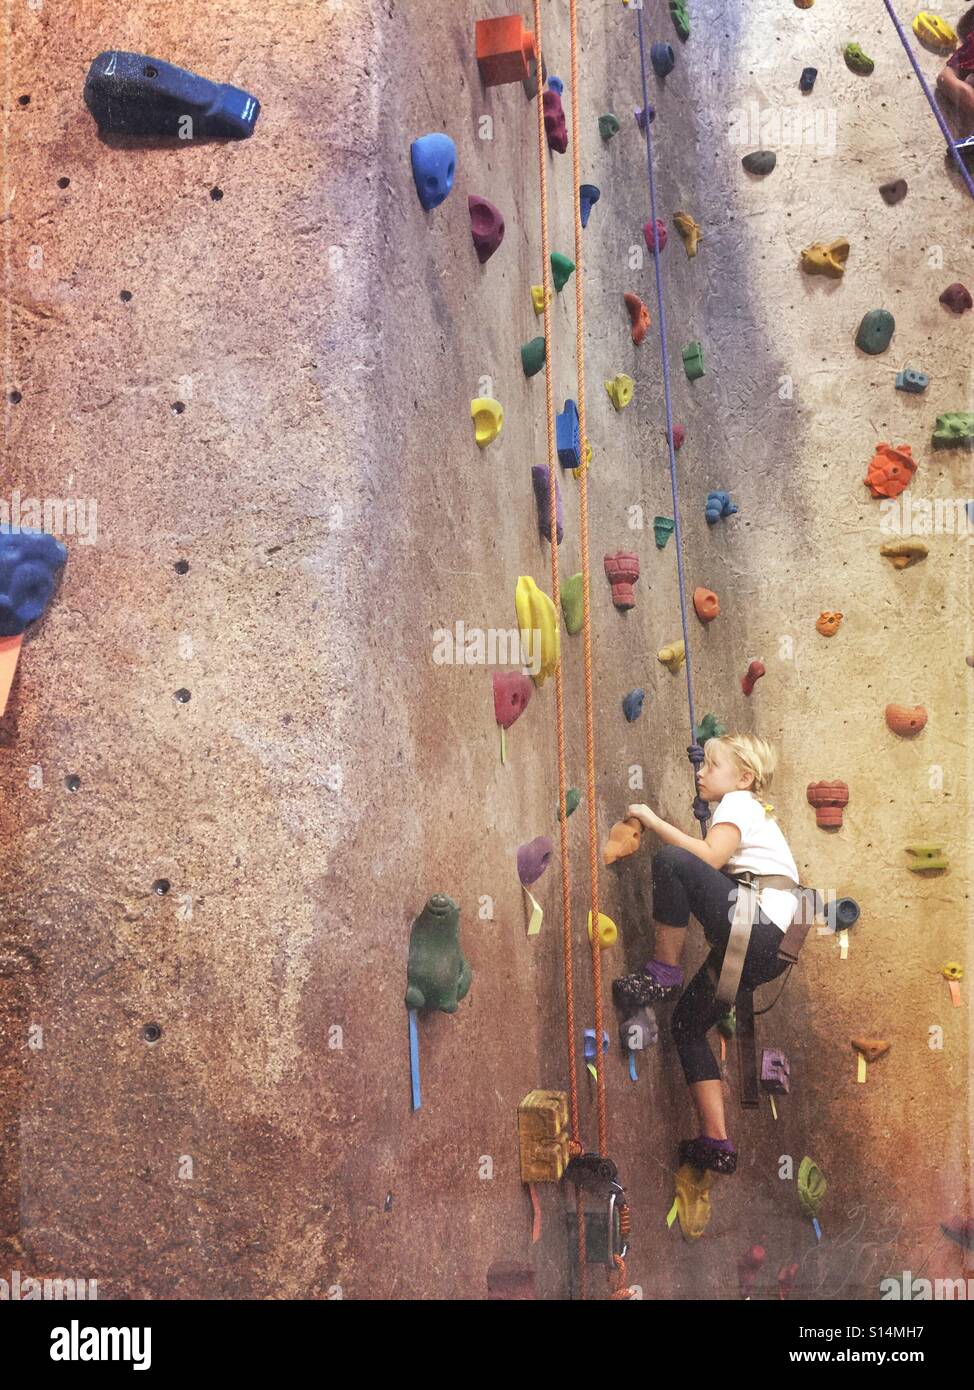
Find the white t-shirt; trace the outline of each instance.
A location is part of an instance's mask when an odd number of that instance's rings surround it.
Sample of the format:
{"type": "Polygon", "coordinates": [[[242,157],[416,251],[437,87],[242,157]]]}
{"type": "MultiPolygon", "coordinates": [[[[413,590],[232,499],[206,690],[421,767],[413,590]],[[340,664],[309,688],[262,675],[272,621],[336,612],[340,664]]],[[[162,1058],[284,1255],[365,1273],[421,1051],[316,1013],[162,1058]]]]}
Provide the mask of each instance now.
{"type": "MultiPolygon", "coordinates": [[[[728,872],[750,871],[756,874],[774,874],[791,878],[798,886],[799,878],[796,864],[782,832],[776,821],[766,813],[762,804],[748,790],[735,790],[724,795],[712,817],[712,824],[730,823],[740,828],[741,844],[723,868],[728,872]]],[[[765,914],[784,932],[790,924],[797,909],[797,900],[785,890],[766,888],[760,892],[760,905],[765,914]]]]}

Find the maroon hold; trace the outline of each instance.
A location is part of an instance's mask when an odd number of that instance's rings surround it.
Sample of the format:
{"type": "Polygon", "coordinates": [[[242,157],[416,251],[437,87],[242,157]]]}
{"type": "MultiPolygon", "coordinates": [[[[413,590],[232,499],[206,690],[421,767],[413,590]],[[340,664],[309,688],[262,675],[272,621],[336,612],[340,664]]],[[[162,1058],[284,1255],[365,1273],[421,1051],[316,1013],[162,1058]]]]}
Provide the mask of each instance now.
{"type": "Polygon", "coordinates": [[[956,314],[960,314],[974,307],[974,301],[969,290],[961,282],[955,282],[946,288],[939,297],[939,301],[956,314]]]}
{"type": "MultiPolygon", "coordinates": [[[[656,219],[655,225],[656,233],[655,239],[658,243],[658,249],[662,253],[667,242],[667,228],[662,219],[656,219]]],[[[649,251],[654,251],[653,219],[648,219],[644,225],[644,237],[649,251]]]]}
{"type": "Polygon", "coordinates": [[[879,186],[879,190],[885,202],[891,206],[900,202],[908,193],[908,184],[904,178],[887,181],[879,186]]]}
{"type": "Polygon", "coordinates": [[[560,94],[552,90],[546,90],[543,95],[544,124],[549,147],[553,152],[563,153],[567,152],[568,142],[567,125],[560,94]]]}
{"type": "Polygon", "coordinates": [[[520,880],[524,886],[529,887],[540,878],[547,868],[554,852],[554,844],[551,838],[546,836],[540,836],[529,842],[520,846],[517,851],[517,869],[520,880]]]}
{"type": "MultiPolygon", "coordinates": [[[[532,466],[532,479],[538,509],[539,531],[550,543],[550,502],[549,469],[542,465],[532,466]]],[[[557,544],[561,544],[563,537],[563,512],[561,492],[556,478],[555,482],[556,496],[557,544]]]]}
{"type": "Polygon", "coordinates": [[[638,555],[633,552],[618,552],[604,555],[604,566],[606,575],[611,585],[612,602],[618,609],[627,610],[635,607],[634,583],[638,581],[640,572],[638,555]]]}
{"type": "Polygon", "coordinates": [[[468,200],[472,237],[477,255],[481,264],[485,263],[499,247],[503,239],[505,230],[504,218],[498,209],[488,201],[476,195],[469,195],[468,200]]]}
{"type": "Polygon", "coordinates": [[[523,712],[531,698],[534,686],[529,676],[519,672],[494,672],[492,676],[495,718],[497,723],[504,729],[509,728],[523,712]]]}
{"type": "Polygon", "coordinates": [[[757,680],[765,675],[766,669],[763,663],[759,660],[755,660],[750,663],[747,671],[741,680],[741,687],[744,694],[750,696],[753,692],[754,687],[757,680]]]}
{"type": "Polygon", "coordinates": [[[674,450],[679,450],[683,445],[685,438],[685,430],[683,424],[673,423],[672,440],[674,450]]]}
{"type": "Polygon", "coordinates": [[[521,1301],[536,1300],[535,1281],[535,1273],[532,1267],[509,1262],[496,1261],[487,1269],[487,1301],[521,1301]]]}

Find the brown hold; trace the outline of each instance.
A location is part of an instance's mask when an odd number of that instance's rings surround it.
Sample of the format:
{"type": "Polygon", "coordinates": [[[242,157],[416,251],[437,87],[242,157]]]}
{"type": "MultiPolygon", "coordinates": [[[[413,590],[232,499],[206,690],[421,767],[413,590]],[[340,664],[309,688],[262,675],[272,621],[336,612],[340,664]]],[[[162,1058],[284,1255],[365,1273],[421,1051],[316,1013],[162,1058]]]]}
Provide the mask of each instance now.
{"type": "Polygon", "coordinates": [[[753,692],[756,681],[766,674],[766,669],[764,663],[759,660],[755,660],[750,663],[746,673],[741,679],[741,687],[744,694],[750,696],[753,692]]]}
{"type": "Polygon", "coordinates": [[[651,322],[648,308],[636,294],[627,291],[624,295],[624,300],[630,316],[632,341],[638,345],[643,342],[651,322]]]}
{"type": "Polygon", "coordinates": [[[617,608],[628,610],[635,606],[633,586],[640,576],[638,555],[633,552],[618,552],[604,555],[604,566],[606,575],[612,587],[612,602],[617,608]]]}
{"type": "Polygon", "coordinates": [[[715,592],[704,587],[697,587],[693,595],[693,605],[699,619],[706,624],[712,621],[719,615],[719,600],[715,592]]]}
{"type": "Polygon", "coordinates": [[[904,540],[885,544],[880,547],[880,554],[891,560],[894,568],[903,569],[925,558],[928,554],[928,547],[924,542],[915,540],[904,540]]]}
{"type": "Polygon", "coordinates": [[[815,625],[818,632],[825,637],[831,637],[836,633],[843,618],[842,612],[825,610],[821,612],[815,625]]]}
{"type": "Polygon", "coordinates": [[[806,791],[808,801],[815,809],[817,826],[824,828],[834,828],[841,827],[843,822],[843,810],[849,799],[849,789],[846,783],[838,780],[809,784],[806,791]]]}
{"type": "Polygon", "coordinates": [[[885,711],[886,722],[891,731],[898,735],[907,737],[914,736],[922,731],[928,720],[928,713],[923,706],[907,707],[896,704],[887,704],[885,711]]]}
{"type": "Polygon", "coordinates": [[[903,178],[885,182],[879,186],[879,190],[885,202],[889,205],[894,205],[901,201],[907,195],[908,189],[907,181],[903,178]]]}
{"type": "Polygon", "coordinates": [[[633,816],[614,824],[603,850],[603,859],[606,866],[622,858],[630,856],[639,849],[641,841],[642,823],[633,816]]]}
{"type": "Polygon", "coordinates": [[[891,1045],[888,1041],[864,1038],[852,1038],[851,1043],[852,1047],[862,1055],[868,1063],[873,1063],[890,1051],[891,1045]]]}
{"type": "Polygon", "coordinates": [[[567,1094],[559,1091],[533,1090],[518,1106],[518,1125],[521,1181],[528,1184],[547,1181],[556,1182],[560,1180],[568,1163],[569,1149],[567,1094]]]}
{"type": "Polygon", "coordinates": [[[969,290],[960,282],[955,282],[946,288],[939,297],[939,302],[956,314],[960,314],[974,307],[974,301],[969,290]]]}
{"type": "Polygon", "coordinates": [[[887,443],[879,443],[864,480],[874,497],[894,498],[906,489],[912,481],[918,465],[913,459],[910,445],[902,445],[895,448],[887,443]]]}
{"type": "Polygon", "coordinates": [[[523,1301],[536,1299],[535,1280],[535,1270],[530,1266],[502,1261],[494,1261],[487,1270],[487,1301],[523,1301]]]}

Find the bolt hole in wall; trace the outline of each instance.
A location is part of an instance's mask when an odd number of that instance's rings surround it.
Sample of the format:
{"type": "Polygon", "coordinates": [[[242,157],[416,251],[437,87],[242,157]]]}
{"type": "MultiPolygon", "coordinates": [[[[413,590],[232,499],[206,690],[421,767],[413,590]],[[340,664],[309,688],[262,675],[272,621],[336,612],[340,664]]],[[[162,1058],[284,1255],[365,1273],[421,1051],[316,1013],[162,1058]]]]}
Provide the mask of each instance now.
{"type": "Polygon", "coordinates": [[[18,99],[19,104],[22,106],[26,106],[30,103],[31,99],[30,94],[22,94],[18,99]]]}
{"type": "Polygon", "coordinates": [[[17,405],[22,399],[22,393],[18,390],[14,389],[7,392],[7,399],[10,404],[17,405]]]}
{"type": "Polygon", "coordinates": [[[147,1023],[142,1027],[141,1034],[146,1043],[153,1044],[159,1041],[162,1035],[162,1030],[161,1026],[155,1023],[147,1023]]]}
{"type": "Polygon", "coordinates": [[[121,301],[127,303],[131,301],[133,297],[133,292],[126,290],[121,290],[119,296],[121,301]]]}
{"type": "Polygon", "coordinates": [[[185,403],[181,401],[176,401],[171,404],[171,412],[175,415],[182,414],[186,408],[185,403]]]}
{"type": "Polygon", "coordinates": [[[223,190],[217,186],[215,186],[210,189],[210,196],[213,201],[220,201],[224,196],[223,190]]]}
{"type": "Polygon", "coordinates": [[[174,693],[174,698],[178,703],[185,704],[189,702],[191,698],[191,692],[185,688],[181,688],[174,693]]]}
{"type": "Polygon", "coordinates": [[[81,783],[81,778],[76,774],[70,774],[65,777],[64,784],[68,792],[75,793],[80,789],[81,783]]]}
{"type": "Polygon", "coordinates": [[[164,878],[160,878],[155,881],[152,886],[152,891],[159,896],[165,896],[170,891],[171,885],[170,881],[164,878]]]}
{"type": "Polygon", "coordinates": [[[57,186],[61,189],[66,189],[70,184],[70,178],[66,176],[60,176],[57,181],[57,186]]]}
{"type": "Polygon", "coordinates": [[[174,563],[175,572],[180,575],[186,574],[190,568],[190,564],[188,560],[184,559],[180,559],[174,563]]]}

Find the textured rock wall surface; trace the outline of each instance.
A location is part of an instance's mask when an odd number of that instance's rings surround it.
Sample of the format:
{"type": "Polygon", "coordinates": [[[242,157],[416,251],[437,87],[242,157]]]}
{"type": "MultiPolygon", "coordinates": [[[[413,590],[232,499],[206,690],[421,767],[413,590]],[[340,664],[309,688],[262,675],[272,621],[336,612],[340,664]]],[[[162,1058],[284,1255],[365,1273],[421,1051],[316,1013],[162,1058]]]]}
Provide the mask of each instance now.
{"type": "MultiPolygon", "coordinates": [[[[545,925],[532,939],[513,857],[519,843],[558,830],[553,682],[536,693],[500,764],[487,667],[433,661],[437,628],[512,628],[517,575],[550,587],[548,544],[538,539],[529,467],[545,460],[544,376],[524,379],[517,349],[540,330],[529,299],[541,267],[535,109],[518,86],[483,90],[474,59],[474,20],[505,4],[122,4],[95,0],[80,14],[52,4],[13,11],[5,76],[4,360],[5,496],[97,500],[97,541],[74,535],[61,595],[27,641],[1,734],[5,851],[0,877],[0,1271],[98,1278],[100,1297],[482,1298],[493,1259],[532,1262],[542,1296],[565,1296],[569,1279],[559,1191],[542,1189],[543,1237],[535,1247],[517,1162],[516,1105],[530,1088],[566,1086],[559,865],[537,884],[545,925]],[[150,53],[253,91],[264,105],[252,140],[150,148],[99,139],[80,95],[89,60],[111,45],[150,53]],[[411,1112],[404,993],[409,924],[433,891],[456,898],[475,983],[457,1014],[421,1020],[423,1108],[411,1112]],[[457,186],[442,207],[424,214],[412,188],[409,141],[440,129],[458,142],[457,186]],[[502,208],[507,238],[483,268],[472,253],[466,199],[473,192],[502,208]],[[502,436],[482,454],[474,445],[468,407],[487,376],[507,415],[502,436]]],[[[707,630],[689,616],[697,711],[774,739],[782,760],[772,799],[805,880],[856,898],[863,910],[844,961],[832,936],[814,937],[758,1038],[789,1054],[794,1088],[777,1109],[740,1110],[736,1049],[727,1056],[728,1126],[742,1156],[698,1245],[666,1229],[678,1140],[696,1131],[668,1030],[629,1081],[607,992],[609,1140],[634,1209],[630,1279],[652,1298],[734,1297],[736,1259],[753,1242],[767,1246],[766,1298],[780,1264],[799,1262],[798,1296],[875,1298],[884,1273],[960,1274],[962,1255],[938,1224],[969,1209],[968,1008],[952,1009],[940,967],[968,961],[971,556],[966,536],[931,534],[927,561],[898,573],[881,555],[880,507],[861,482],[877,441],[910,442],[920,463],[913,495],[965,499],[971,456],[929,448],[936,413],[971,407],[971,332],[936,301],[946,284],[972,278],[970,208],[882,7],[695,4],[686,45],[652,6],[646,32],[677,47],[677,69],[652,93],[675,416],[688,430],[677,464],[688,585],[715,588],[723,611],[707,630]],[[778,1160],[815,1158],[830,1183],[818,1246],[778,1160]],[[840,832],[817,830],[804,786],[839,776],[852,792],[840,832]],[[844,234],[853,246],[844,280],[803,277],[798,252],[844,234]],[[891,350],[871,359],[852,345],[859,319],[876,306],[897,316],[891,350]],[[917,741],[896,740],[882,719],[888,701],[926,705],[931,720],[917,741]],[[949,850],[951,870],[929,880],[908,872],[905,845],[936,838],[949,850]],[[893,1049],[858,1086],[851,1035],[887,1037],[893,1049]],[[741,511],[711,530],[702,517],[707,490],[725,486],[741,511]],[[703,225],[701,252],[688,261],[671,218],[682,207],[703,225]],[[926,396],[894,391],[894,372],[910,364],[932,374],[926,396]],[[763,181],[742,172],[741,155],[775,147],[778,168],[763,181]],[[841,49],[852,38],[877,60],[870,78],[849,73],[841,49]],[[688,384],[678,349],[701,340],[708,375],[688,384]],[[750,700],[738,680],[754,656],[768,667],[750,700]],[[908,198],[887,208],[877,185],[903,174],[908,198]],[[813,628],[823,608],[846,615],[831,641],[813,628]],[[810,97],[797,92],[805,64],[821,74],[810,97]]],[[[582,178],[602,188],[584,242],[598,834],[637,798],[692,831],[686,683],[655,660],[680,629],[674,542],[657,551],[651,517],[671,513],[651,257],[631,264],[648,213],[634,15],[609,1],[585,7],[580,29],[582,178]],[[616,613],[601,569],[604,552],[630,548],[642,561],[635,610],[616,613]],[[655,324],[642,348],[630,340],[622,292],[642,294],[655,324]],[[621,371],[636,378],[635,402],[617,415],[601,383],[621,371]],[[648,692],[642,720],[626,724],[620,698],[636,684],[648,692]],[[596,117],[611,109],[623,130],[603,145],[596,117]]],[[[651,945],[648,853],[602,872],[602,903],[624,938],[603,960],[606,979],[641,964],[651,945]]],[[[579,1028],[591,1022],[585,801],[569,823],[579,1028]]],[[[568,783],[585,786],[581,638],[563,636],[568,783]]],[[[554,397],[575,395],[574,281],[554,302],[554,397]]],[[[548,155],[552,248],[572,254],[571,155],[548,155]]],[[[544,5],[548,73],[569,79],[568,3],[544,5]]],[[[561,578],[580,569],[577,486],[567,475],[561,578]]],[[[595,1144],[594,1103],[582,1072],[583,1139],[595,1144]]],[[[695,926],[686,959],[704,956],[695,926]]]]}

